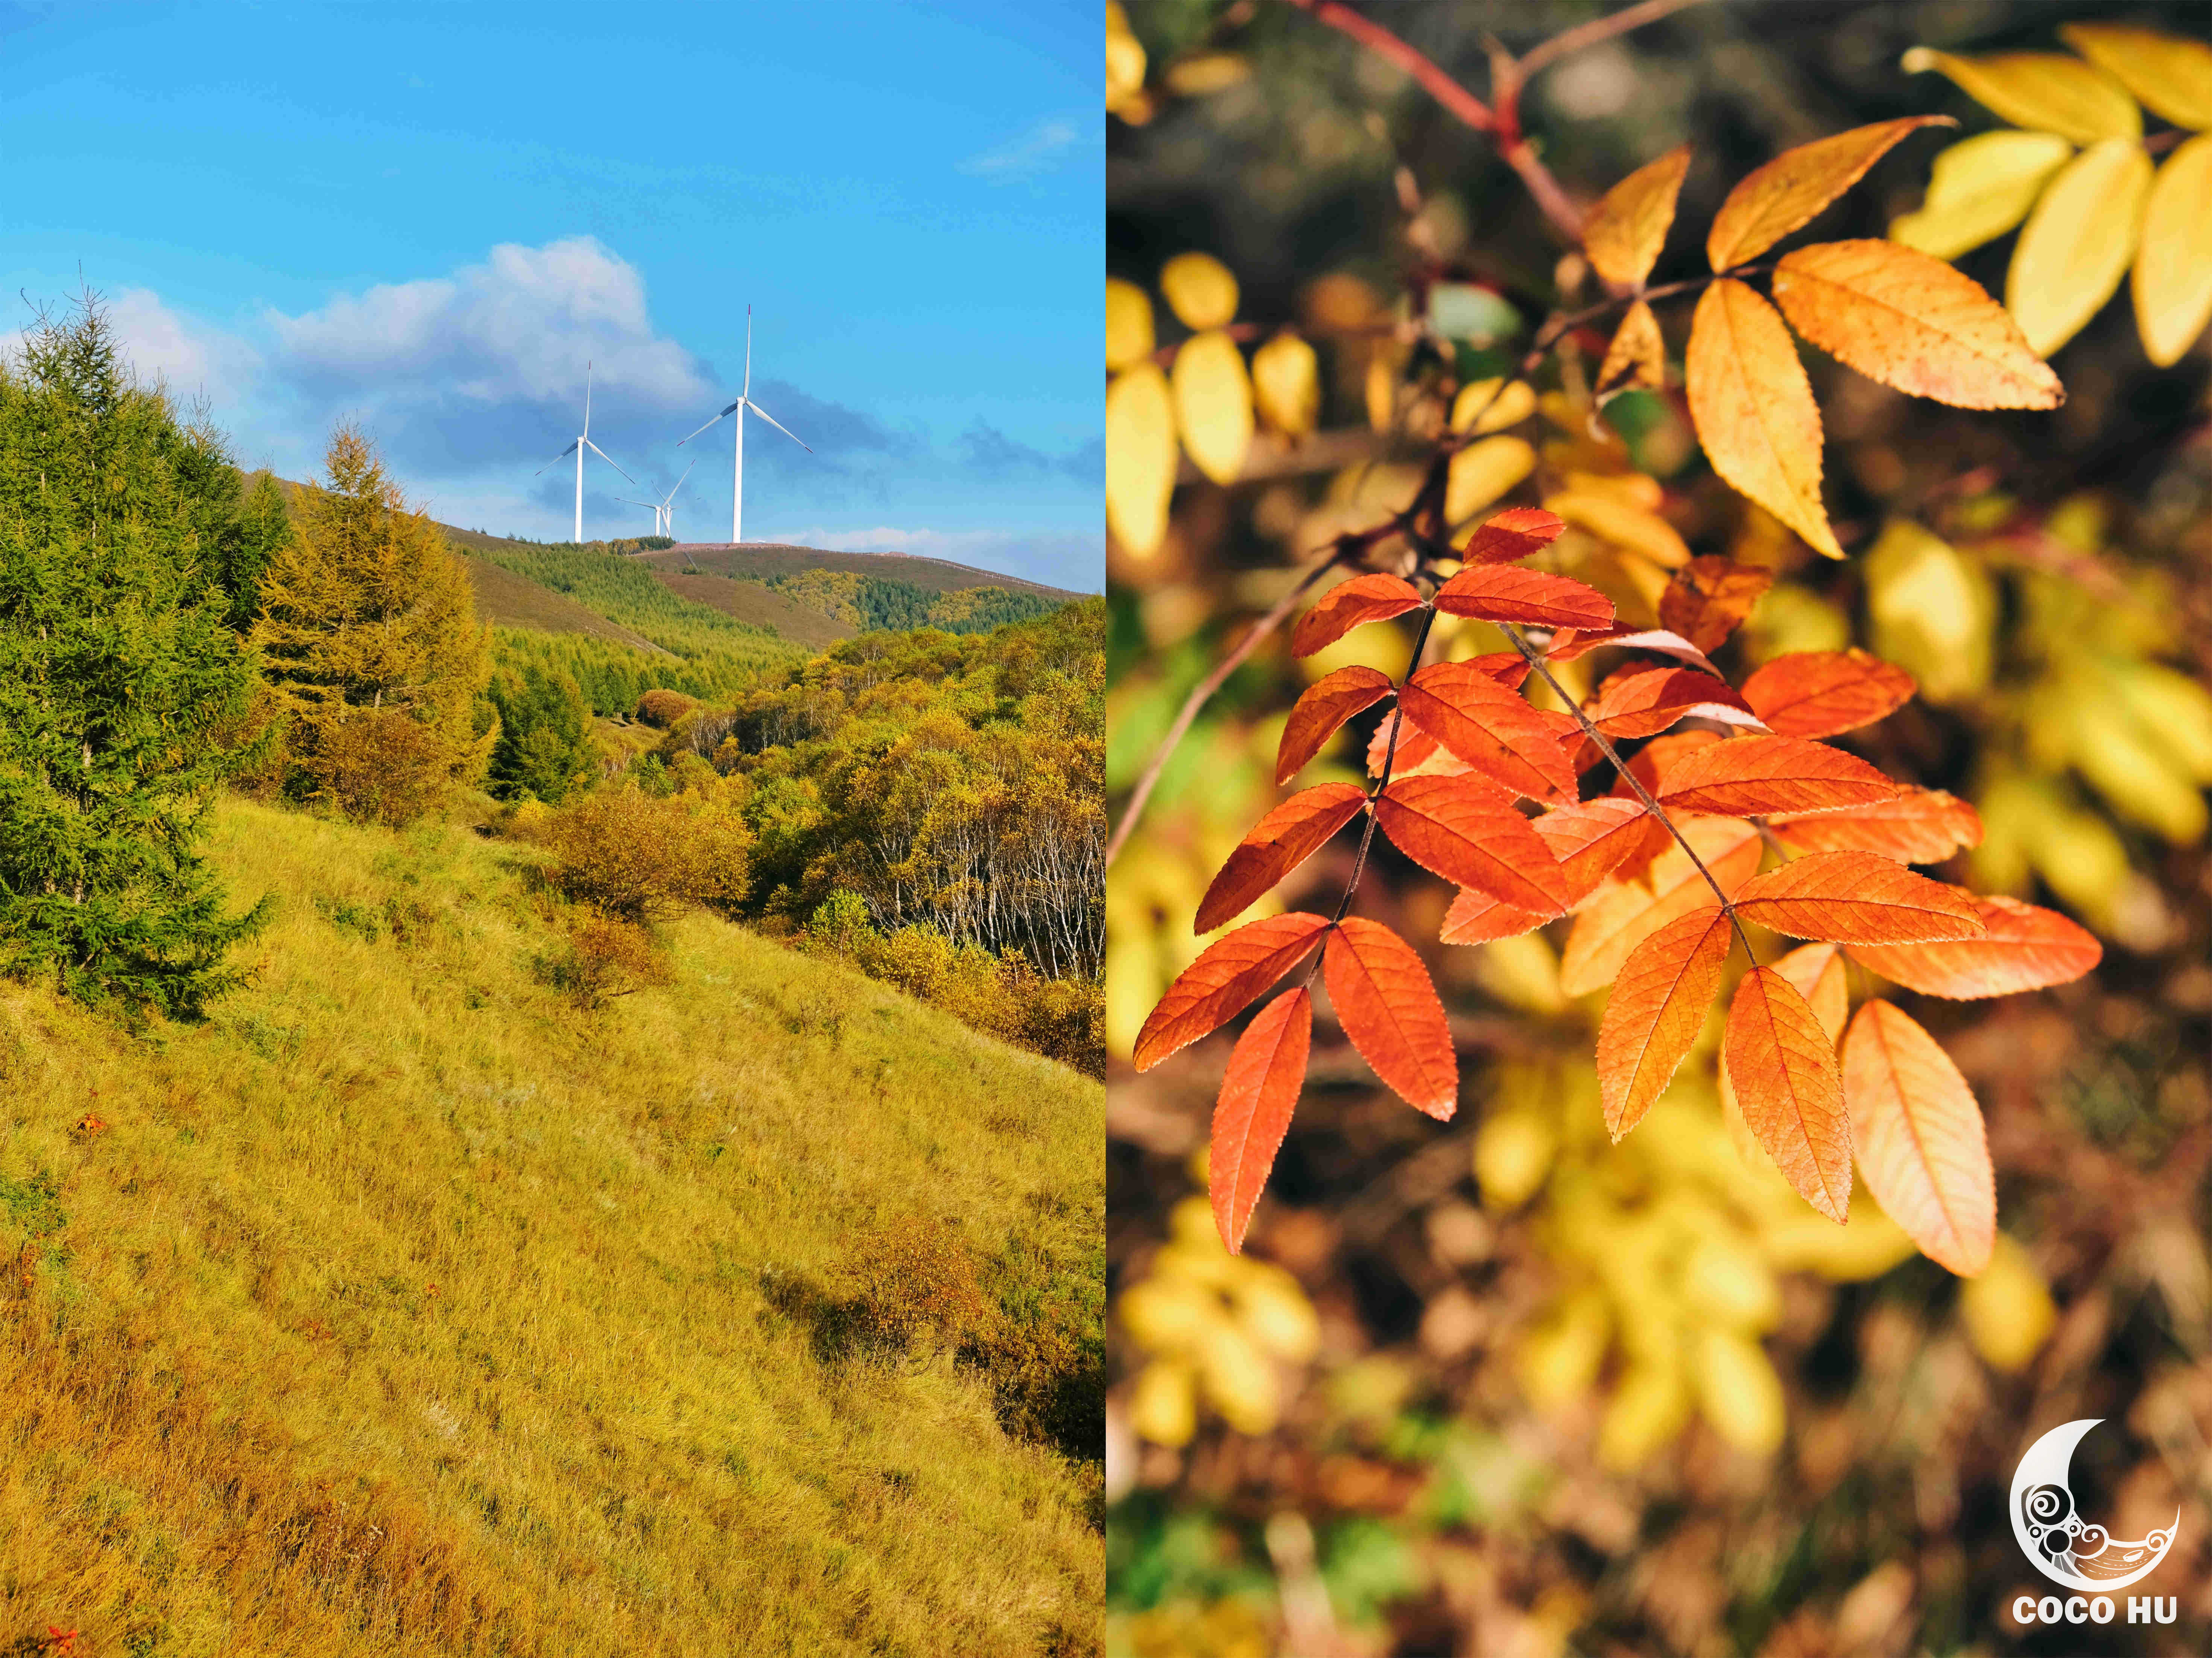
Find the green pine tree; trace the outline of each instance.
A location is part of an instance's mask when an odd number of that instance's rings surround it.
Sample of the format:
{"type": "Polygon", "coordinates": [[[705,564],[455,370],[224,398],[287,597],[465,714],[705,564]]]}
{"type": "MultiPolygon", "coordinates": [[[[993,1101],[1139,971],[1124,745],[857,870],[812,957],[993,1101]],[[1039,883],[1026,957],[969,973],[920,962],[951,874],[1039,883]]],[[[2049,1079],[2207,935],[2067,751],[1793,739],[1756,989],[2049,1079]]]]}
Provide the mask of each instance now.
{"type": "Polygon", "coordinates": [[[198,854],[204,817],[216,786],[256,757],[246,728],[255,677],[252,656],[232,625],[233,596],[222,585],[224,541],[238,536],[239,477],[213,432],[180,422],[166,393],[134,380],[96,295],[88,292],[70,319],[39,318],[12,361],[0,361],[0,968],[17,975],[53,974],[66,993],[142,1020],[150,1011],[187,1018],[242,976],[223,963],[229,948],[264,923],[266,902],[235,915],[198,854]]]}
{"type": "Polygon", "coordinates": [[[519,670],[506,666],[495,676],[488,694],[500,720],[500,733],[489,766],[492,793],[511,800],[528,796],[556,805],[588,786],[595,769],[586,700],[574,678],[558,669],[526,663],[519,670]]]}

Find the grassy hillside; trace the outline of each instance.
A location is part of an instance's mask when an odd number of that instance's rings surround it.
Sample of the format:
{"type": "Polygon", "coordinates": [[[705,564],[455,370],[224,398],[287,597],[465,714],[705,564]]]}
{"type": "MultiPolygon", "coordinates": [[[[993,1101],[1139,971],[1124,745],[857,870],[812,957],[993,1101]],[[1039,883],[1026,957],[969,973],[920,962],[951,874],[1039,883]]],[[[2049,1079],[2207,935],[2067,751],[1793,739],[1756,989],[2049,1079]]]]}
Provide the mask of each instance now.
{"type": "Polygon", "coordinates": [[[991,1375],[939,1356],[853,1345],[832,1314],[847,1286],[897,1260],[869,1240],[919,1224],[963,1239],[1006,1321],[1076,1305],[1096,1330],[1102,1244],[1102,1090],[1059,1066],[981,1038],[883,987],[702,915],[673,926],[675,981],[587,1015],[539,981],[560,940],[514,847],[441,823],[398,835],[225,800],[211,847],[237,900],[275,893],[279,917],[252,949],[261,973],[208,1023],[133,1039],[36,989],[0,985],[0,1651],[31,1650],[49,1624],[83,1631],[82,1651],[155,1658],[310,1654],[1054,1654],[1093,1651],[1102,1586],[1096,1467],[1002,1431],[991,1375]]]}
{"type": "Polygon", "coordinates": [[[1082,594],[946,561],[905,554],[844,553],[793,545],[748,544],[734,548],[725,545],[679,544],[677,548],[639,555],[636,561],[659,569],[678,571],[696,568],[706,573],[764,582],[817,568],[908,583],[933,592],[956,592],[972,587],[995,586],[1067,601],[1081,598],[1082,594]]]}
{"type": "Polygon", "coordinates": [[[770,628],[787,637],[812,647],[823,647],[854,635],[860,630],[850,623],[801,604],[752,580],[658,568],[657,578],[680,598],[719,610],[742,622],[770,628]]]}
{"type": "Polygon", "coordinates": [[[495,626],[548,634],[569,634],[602,640],[659,657],[671,654],[641,635],[606,618],[581,603],[480,556],[470,555],[466,559],[475,593],[477,617],[495,626]]]}

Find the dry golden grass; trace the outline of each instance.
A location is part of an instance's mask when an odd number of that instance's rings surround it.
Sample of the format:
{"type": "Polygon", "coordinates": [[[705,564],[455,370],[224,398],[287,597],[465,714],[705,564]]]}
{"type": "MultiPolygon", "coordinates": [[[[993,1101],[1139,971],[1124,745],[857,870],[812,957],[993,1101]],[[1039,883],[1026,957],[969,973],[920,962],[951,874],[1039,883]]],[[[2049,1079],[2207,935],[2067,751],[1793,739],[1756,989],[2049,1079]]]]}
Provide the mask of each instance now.
{"type": "Polygon", "coordinates": [[[259,981],[204,1024],[136,1040],[37,989],[0,985],[0,1652],[58,1624],[98,1655],[525,1653],[1030,1655],[1093,1651],[1103,1583],[1095,1469],[1002,1434],[981,1379],[944,1357],[894,1363],[828,1353],[791,1289],[836,1283],[849,1236],[918,1215],[957,1228],[988,1259],[1012,1236],[1087,1270],[1100,1248],[1103,1096],[1096,1083],[964,1029],[884,987],[701,915],[672,927],[676,981],[586,1016],[532,971],[556,944],[503,846],[448,825],[393,834],[230,800],[218,810],[215,851],[236,896],[279,896],[259,981]]]}

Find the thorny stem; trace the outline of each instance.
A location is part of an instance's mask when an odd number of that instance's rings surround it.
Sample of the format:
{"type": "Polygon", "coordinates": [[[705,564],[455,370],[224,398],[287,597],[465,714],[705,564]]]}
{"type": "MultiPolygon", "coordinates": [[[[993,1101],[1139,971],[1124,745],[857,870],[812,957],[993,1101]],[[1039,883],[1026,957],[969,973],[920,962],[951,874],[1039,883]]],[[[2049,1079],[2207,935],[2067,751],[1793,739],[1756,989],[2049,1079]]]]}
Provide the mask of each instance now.
{"type": "Polygon", "coordinates": [[[1608,739],[1552,672],[1542,653],[1531,646],[1516,626],[1496,623],[1530,666],[1567,708],[1584,732],[1649,811],[1674,839],[1714,893],[1754,968],[1760,964],[1733,905],[1714,876],[1663,808],[1626,763],[1608,739]]]}

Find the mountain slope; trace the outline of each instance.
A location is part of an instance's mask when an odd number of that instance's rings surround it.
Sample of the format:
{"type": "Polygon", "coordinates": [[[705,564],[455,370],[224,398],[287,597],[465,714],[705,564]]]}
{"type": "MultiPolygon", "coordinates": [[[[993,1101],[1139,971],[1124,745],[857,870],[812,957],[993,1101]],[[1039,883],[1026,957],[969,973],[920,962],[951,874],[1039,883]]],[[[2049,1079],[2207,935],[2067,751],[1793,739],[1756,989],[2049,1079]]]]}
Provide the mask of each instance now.
{"type": "Polygon", "coordinates": [[[1009,1657],[1090,1650],[1102,1586],[1095,1469],[1000,1430],[988,1372],[851,1346],[833,1314],[882,1229],[923,1220],[964,1241],[1000,1305],[1100,1303],[1103,1090],[1061,1067],[984,1039],[884,987],[702,914],[672,926],[675,981],[586,1014],[542,981],[562,944],[520,850],[446,824],[394,834],[229,799],[216,809],[212,851],[238,902],[273,891],[279,918],[250,951],[261,973],[207,1023],[134,1039],[40,991],[0,982],[0,1081],[17,1104],[0,1127],[0,1649],[58,1624],[94,1652],[252,1655],[959,1653],[1009,1657]]]}
{"type": "Polygon", "coordinates": [[[660,568],[653,572],[659,580],[679,597],[720,610],[740,621],[769,628],[798,642],[818,648],[854,635],[858,630],[846,622],[801,604],[755,580],[660,568]]]}
{"type": "Polygon", "coordinates": [[[1065,600],[1076,600],[1086,595],[947,561],[899,553],[851,553],[772,544],[678,544],[676,547],[638,555],[638,560],[662,571],[696,570],[762,582],[817,568],[905,582],[933,592],[955,592],[979,586],[994,586],[1065,600]]]}

